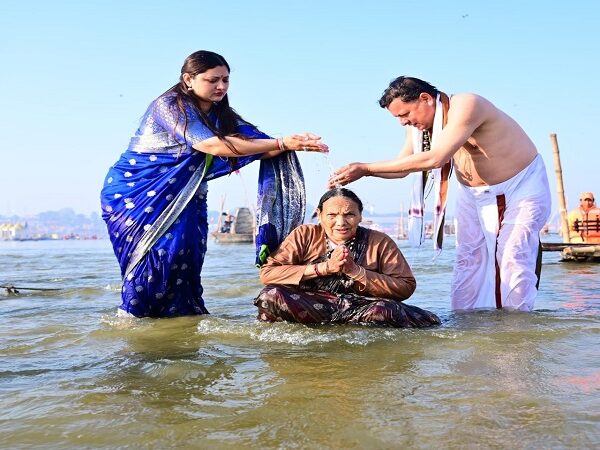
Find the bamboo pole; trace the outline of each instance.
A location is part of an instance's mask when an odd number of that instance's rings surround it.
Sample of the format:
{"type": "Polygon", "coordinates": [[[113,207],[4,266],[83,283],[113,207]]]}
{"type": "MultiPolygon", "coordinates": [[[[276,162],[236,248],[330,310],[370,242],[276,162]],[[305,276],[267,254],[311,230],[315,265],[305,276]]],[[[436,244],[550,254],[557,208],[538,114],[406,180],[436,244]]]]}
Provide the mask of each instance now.
{"type": "Polygon", "coordinates": [[[220,208],[217,225],[217,229],[216,230],[217,232],[221,232],[222,220],[223,213],[224,209],[225,199],[225,194],[222,194],[221,197],[220,208]]]}
{"type": "Polygon", "coordinates": [[[559,148],[556,133],[551,133],[550,137],[553,147],[553,153],[557,188],[557,192],[561,222],[561,232],[564,242],[570,243],[570,239],[566,204],[563,184],[562,171],[559,148]]]}
{"type": "Polygon", "coordinates": [[[400,215],[398,225],[397,239],[405,239],[406,236],[404,232],[405,225],[404,224],[404,202],[401,202],[400,213],[400,215]]]}

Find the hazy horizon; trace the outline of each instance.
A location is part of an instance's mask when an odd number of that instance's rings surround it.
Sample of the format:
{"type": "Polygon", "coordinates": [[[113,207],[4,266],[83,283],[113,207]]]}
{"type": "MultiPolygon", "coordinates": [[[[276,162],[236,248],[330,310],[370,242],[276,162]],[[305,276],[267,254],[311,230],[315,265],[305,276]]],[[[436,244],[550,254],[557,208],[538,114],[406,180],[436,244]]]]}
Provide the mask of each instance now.
{"type": "MultiPolygon", "coordinates": [[[[231,66],[230,104],[245,118],[273,137],[309,131],[319,134],[332,150],[329,156],[300,153],[309,203],[315,203],[324,191],[331,170],[353,161],[375,161],[395,158],[403,143],[405,131],[377,102],[390,80],[402,74],[423,78],[447,93],[474,92],[484,96],[515,119],[533,140],[544,159],[551,186],[553,212],[558,210],[550,133],[558,134],[568,209],[577,206],[579,191],[600,191],[595,172],[600,165],[600,154],[587,131],[600,121],[600,113],[588,88],[595,86],[600,67],[596,46],[600,4],[580,1],[543,4],[507,0],[503,2],[429,1],[426,11],[417,0],[383,1],[352,5],[339,1],[278,2],[273,0],[228,3],[208,7],[208,3],[95,0],[83,2],[33,0],[28,2],[5,2],[0,20],[0,42],[4,70],[0,72],[0,91],[5,107],[0,110],[0,121],[4,126],[0,172],[0,214],[27,214],[69,206],[86,213],[99,210],[99,194],[108,169],[124,151],[149,103],[176,82],[185,56],[202,48],[223,54],[231,66]]],[[[411,181],[368,178],[349,185],[376,212],[399,211],[403,203],[408,208],[411,181]]],[[[258,164],[254,163],[237,175],[209,182],[208,208],[218,211],[222,194],[227,194],[226,204],[229,209],[255,200],[258,164]]],[[[450,182],[449,214],[453,214],[456,182],[450,182]]]]}

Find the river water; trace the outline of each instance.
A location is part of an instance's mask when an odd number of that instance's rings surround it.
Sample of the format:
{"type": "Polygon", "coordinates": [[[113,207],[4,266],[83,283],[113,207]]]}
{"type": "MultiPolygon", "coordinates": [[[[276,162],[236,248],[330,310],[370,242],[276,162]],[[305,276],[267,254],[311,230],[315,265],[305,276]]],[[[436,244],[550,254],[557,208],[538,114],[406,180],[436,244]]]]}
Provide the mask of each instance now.
{"type": "Polygon", "coordinates": [[[268,324],[256,322],[252,298],[261,288],[253,263],[253,246],[210,244],[203,273],[206,304],[212,315],[161,320],[117,318],[120,288],[118,267],[108,241],[42,241],[38,242],[1,242],[0,284],[61,289],[57,291],[23,291],[15,297],[0,292],[0,448],[286,448],[338,449],[347,448],[598,448],[600,444],[600,265],[559,262],[559,254],[545,252],[540,290],[534,313],[500,312],[453,313],[449,307],[449,286],[454,254],[452,240],[434,265],[429,249],[410,249],[399,243],[418,279],[417,293],[407,302],[435,311],[444,321],[440,327],[423,330],[384,329],[355,326],[306,326],[284,323],[268,324]]]}

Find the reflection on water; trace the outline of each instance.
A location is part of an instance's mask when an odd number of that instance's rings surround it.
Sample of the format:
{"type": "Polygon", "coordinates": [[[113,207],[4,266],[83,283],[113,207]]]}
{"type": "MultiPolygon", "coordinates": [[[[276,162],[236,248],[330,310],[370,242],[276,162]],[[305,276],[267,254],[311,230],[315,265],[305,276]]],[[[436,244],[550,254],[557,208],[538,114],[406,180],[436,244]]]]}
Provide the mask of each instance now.
{"type": "Polygon", "coordinates": [[[545,255],[538,305],[533,313],[496,311],[451,313],[448,296],[453,251],[450,246],[433,265],[429,250],[404,249],[420,285],[411,303],[430,309],[444,319],[441,327],[424,330],[404,330],[346,326],[306,326],[282,323],[268,324],[256,322],[252,298],[260,288],[252,262],[252,247],[210,245],[203,277],[210,316],[159,320],[122,318],[114,315],[119,299],[118,268],[107,242],[0,243],[5,258],[0,282],[62,288],[59,292],[26,292],[16,297],[0,296],[0,448],[81,448],[89,447],[180,448],[227,448],[245,446],[257,448],[591,448],[600,446],[600,373],[598,359],[600,265],[560,263],[556,255],[545,255]]]}

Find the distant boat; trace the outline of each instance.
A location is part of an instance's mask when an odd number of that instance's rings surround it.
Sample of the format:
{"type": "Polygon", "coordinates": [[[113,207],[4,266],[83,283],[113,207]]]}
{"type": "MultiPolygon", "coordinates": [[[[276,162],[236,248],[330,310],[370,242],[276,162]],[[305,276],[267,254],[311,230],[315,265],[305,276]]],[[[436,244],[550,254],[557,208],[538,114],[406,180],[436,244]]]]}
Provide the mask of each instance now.
{"type": "Polygon", "coordinates": [[[232,216],[226,213],[221,213],[217,230],[211,233],[211,236],[219,243],[254,243],[254,218],[252,213],[248,207],[241,207],[236,210],[235,216],[232,216]]]}
{"type": "Polygon", "coordinates": [[[372,229],[379,231],[381,231],[381,226],[377,223],[370,219],[366,219],[359,223],[359,225],[365,228],[372,229]]]}

